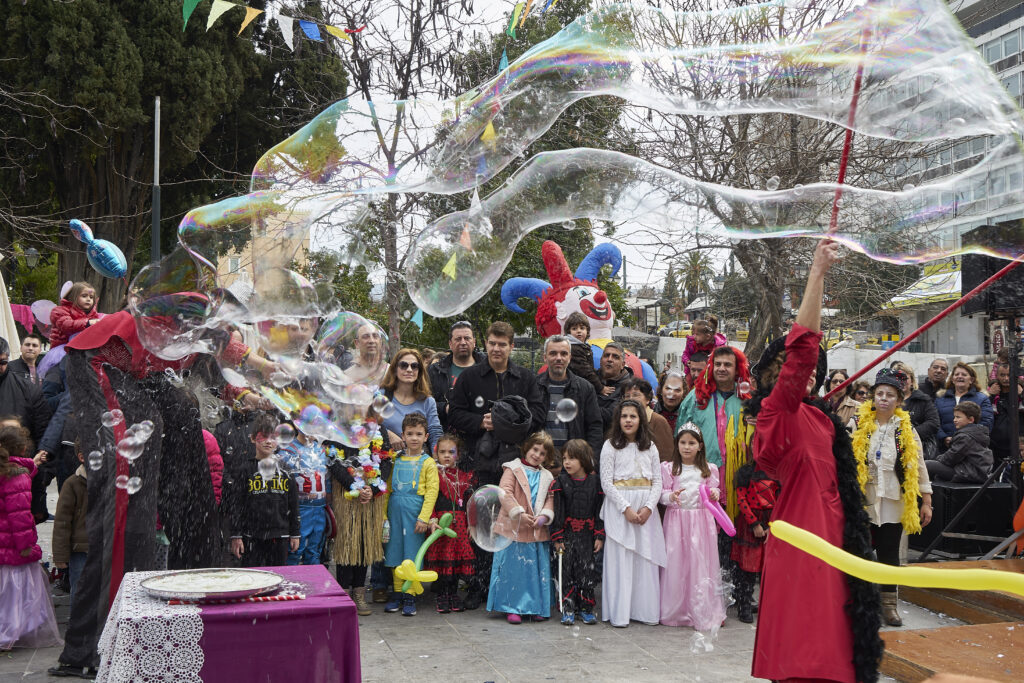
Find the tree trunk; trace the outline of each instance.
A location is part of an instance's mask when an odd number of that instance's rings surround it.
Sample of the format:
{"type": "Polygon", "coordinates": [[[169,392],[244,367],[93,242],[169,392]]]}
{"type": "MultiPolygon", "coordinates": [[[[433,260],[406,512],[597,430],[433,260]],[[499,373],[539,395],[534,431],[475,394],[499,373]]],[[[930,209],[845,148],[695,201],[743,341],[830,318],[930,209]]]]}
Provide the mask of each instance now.
{"type": "Polygon", "coordinates": [[[753,282],[758,299],[756,311],[750,322],[748,337],[745,348],[745,354],[752,364],[759,358],[765,347],[767,339],[776,337],[783,332],[784,313],[782,303],[786,279],[790,269],[788,254],[789,240],[776,240],[740,241],[734,248],[734,253],[745,271],[753,282]]]}

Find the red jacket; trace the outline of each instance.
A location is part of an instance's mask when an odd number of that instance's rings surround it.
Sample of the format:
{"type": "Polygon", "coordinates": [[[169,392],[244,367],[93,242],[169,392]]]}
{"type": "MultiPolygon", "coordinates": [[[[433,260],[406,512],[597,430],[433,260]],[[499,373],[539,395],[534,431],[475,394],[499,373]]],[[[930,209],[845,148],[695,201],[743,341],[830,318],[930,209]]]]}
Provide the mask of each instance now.
{"type": "Polygon", "coordinates": [[[28,472],[9,477],[0,475],[0,565],[20,565],[39,561],[42,555],[37,539],[35,523],[31,510],[31,479],[37,471],[35,464],[30,458],[11,457],[11,463],[24,467],[28,472]],[[26,550],[31,551],[26,555],[21,554],[26,550]]]}
{"type": "Polygon", "coordinates": [[[62,299],[59,305],[52,309],[50,316],[51,331],[49,340],[52,348],[67,343],[70,337],[86,329],[89,325],[90,320],[98,319],[99,315],[94,306],[93,310],[86,313],[66,299],[62,299]]]}

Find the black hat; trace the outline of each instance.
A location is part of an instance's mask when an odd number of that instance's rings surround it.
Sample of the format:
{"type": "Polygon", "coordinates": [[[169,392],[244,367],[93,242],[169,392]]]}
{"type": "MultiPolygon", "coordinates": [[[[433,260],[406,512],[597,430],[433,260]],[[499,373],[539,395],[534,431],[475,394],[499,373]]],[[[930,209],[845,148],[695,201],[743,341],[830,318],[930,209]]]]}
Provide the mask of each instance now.
{"type": "MultiPolygon", "coordinates": [[[[759,392],[761,388],[761,375],[779,355],[785,352],[786,336],[776,338],[770,342],[761,355],[758,361],[751,370],[751,375],[758,383],[759,392]]],[[[827,353],[825,349],[819,346],[819,352],[817,361],[815,385],[812,393],[816,395],[827,378],[827,353]]],[[[770,387],[764,387],[765,392],[770,390],[770,387]]]]}
{"type": "Polygon", "coordinates": [[[874,385],[871,387],[872,391],[880,385],[888,385],[897,389],[901,394],[906,395],[909,384],[909,378],[907,374],[900,370],[893,370],[888,368],[884,368],[876,374],[874,385]]]}

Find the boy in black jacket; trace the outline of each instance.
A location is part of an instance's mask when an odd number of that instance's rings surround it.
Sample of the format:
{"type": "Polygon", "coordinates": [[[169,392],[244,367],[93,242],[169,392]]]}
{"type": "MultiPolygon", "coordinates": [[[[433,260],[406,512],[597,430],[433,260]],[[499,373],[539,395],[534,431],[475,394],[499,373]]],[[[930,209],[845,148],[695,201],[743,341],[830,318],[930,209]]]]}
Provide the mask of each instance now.
{"type": "Polygon", "coordinates": [[[231,553],[242,562],[243,567],[281,566],[286,564],[289,550],[293,552],[298,549],[300,538],[298,495],[297,488],[289,475],[277,465],[274,454],[277,444],[275,437],[276,421],[268,415],[260,415],[253,423],[251,434],[252,451],[250,456],[228,475],[225,482],[225,501],[230,522],[231,553]]]}
{"type": "Polygon", "coordinates": [[[594,388],[596,393],[600,396],[605,386],[601,380],[594,366],[594,360],[592,348],[587,341],[591,330],[589,321],[583,313],[577,311],[570,314],[565,321],[563,331],[569,337],[571,358],[569,368],[574,374],[589,382],[594,388]]]}

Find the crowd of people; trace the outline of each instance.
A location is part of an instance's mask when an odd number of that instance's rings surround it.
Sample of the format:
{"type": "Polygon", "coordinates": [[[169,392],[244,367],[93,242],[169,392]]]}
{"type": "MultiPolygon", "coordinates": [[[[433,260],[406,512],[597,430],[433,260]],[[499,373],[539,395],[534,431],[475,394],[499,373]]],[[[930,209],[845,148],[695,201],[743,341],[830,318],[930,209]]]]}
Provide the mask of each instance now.
{"type": "MultiPolygon", "coordinates": [[[[789,336],[772,342],[755,365],[717,332],[717,320],[698,321],[687,344],[683,373],[665,369],[656,389],[625,367],[626,350],[617,342],[607,344],[595,369],[586,316],[575,314],[544,345],[541,373],[513,363],[514,329],[503,321],[484,329],[482,352],[471,321],[451,324],[447,354],[402,348],[390,358],[380,388],[387,403],[366,410],[367,443],[358,447],[311,438],[254,392],[225,383],[214,362],[268,372],[275,366],[231,333],[216,341],[214,355],[164,361],[141,345],[131,314],[96,315],[94,289],[78,282],[55,311],[48,354],[38,335],[24,337],[19,360],[8,362],[8,343],[0,341],[0,610],[19,617],[2,621],[0,648],[58,641],[35,526],[49,518],[44,492],[54,477],[60,490],[53,527],[54,575],[72,594],[70,622],[55,675],[89,677],[95,672],[97,639],[123,573],[142,569],[329,564],[363,616],[375,608],[414,617],[419,606],[395,571],[451,513],[455,538],[442,536],[426,554],[425,568],[436,572],[434,608],[443,613],[483,608],[504,614],[509,624],[545,620],[559,607],[564,624],[597,623],[596,596],[601,591],[600,618],[622,628],[633,621],[714,631],[726,621],[726,584],[731,582],[740,622],[760,621],[753,674],[767,678],[814,677],[855,681],[878,658],[876,602],[886,623],[899,626],[895,585],[874,587],[812,563],[787,544],[769,542],[769,519],[785,518],[852,552],[898,566],[902,534],[918,533],[931,519],[931,480],[980,483],[1010,453],[1008,420],[1021,418],[1009,405],[1009,367],[1002,355],[984,393],[973,366],[935,359],[922,379],[899,362],[823,401],[821,395],[848,379],[845,371],[828,372],[820,331],[821,279],[835,257],[834,244],[818,248],[801,311],[789,336]],[[203,431],[197,397],[168,377],[187,369],[229,407],[221,423],[203,431]],[[830,649],[796,664],[774,642],[788,634],[803,640],[811,633],[830,649]],[[132,458],[107,457],[113,443],[148,431],[132,458]],[[484,504],[487,485],[501,490],[493,526],[482,530],[484,504]],[[737,528],[733,538],[720,531],[705,499],[720,503],[737,528]],[[821,589],[807,609],[793,610],[796,591],[821,589]],[[761,575],[760,606],[753,597],[761,575]]],[[[384,353],[379,334],[367,324],[344,362],[356,366],[384,353]]]]}

